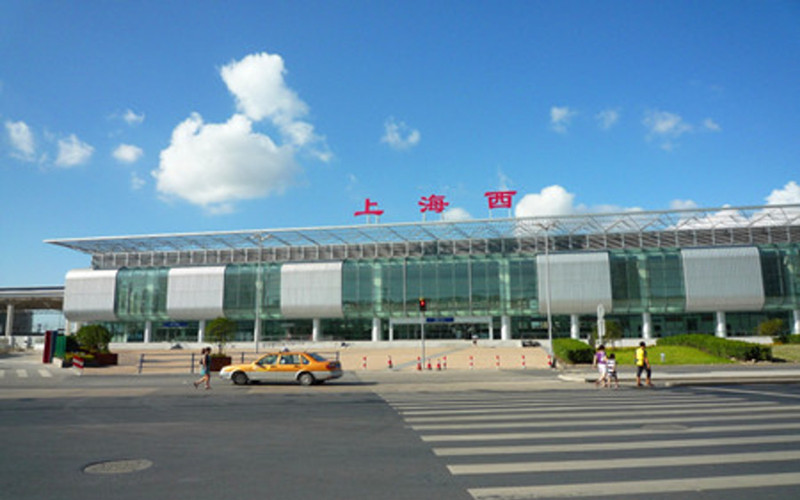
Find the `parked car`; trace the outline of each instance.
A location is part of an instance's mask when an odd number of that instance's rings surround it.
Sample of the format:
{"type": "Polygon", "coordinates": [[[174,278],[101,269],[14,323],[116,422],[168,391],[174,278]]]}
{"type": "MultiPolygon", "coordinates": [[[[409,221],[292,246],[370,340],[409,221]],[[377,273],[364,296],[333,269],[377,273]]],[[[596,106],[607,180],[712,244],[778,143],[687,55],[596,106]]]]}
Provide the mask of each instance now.
{"type": "Polygon", "coordinates": [[[227,380],[231,380],[235,385],[244,385],[250,382],[288,382],[295,381],[306,386],[342,377],[341,362],[329,360],[317,353],[309,352],[290,351],[268,353],[251,363],[225,366],[220,371],[220,377],[227,380]]]}

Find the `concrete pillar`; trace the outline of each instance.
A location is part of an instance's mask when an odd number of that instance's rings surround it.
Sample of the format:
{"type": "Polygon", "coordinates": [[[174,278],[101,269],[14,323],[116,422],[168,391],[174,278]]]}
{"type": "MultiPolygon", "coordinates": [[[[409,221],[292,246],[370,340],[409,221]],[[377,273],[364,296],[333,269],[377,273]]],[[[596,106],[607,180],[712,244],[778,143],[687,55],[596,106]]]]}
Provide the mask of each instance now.
{"type": "Polygon", "coordinates": [[[199,322],[197,340],[198,343],[203,343],[204,341],[206,325],[206,320],[200,320],[199,322]]]}
{"type": "Polygon", "coordinates": [[[315,317],[312,321],[312,341],[316,342],[320,341],[322,336],[321,319],[315,317]]]}
{"type": "Polygon", "coordinates": [[[716,325],[715,334],[717,337],[724,338],[727,336],[726,320],[726,316],[725,312],[720,311],[716,313],[716,325]]]}
{"type": "Polygon", "coordinates": [[[145,323],[144,338],[144,343],[150,343],[152,340],[152,333],[153,329],[152,325],[152,321],[146,321],[145,323]]]}
{"type": "Polygon", "coordinates": [[[394,324],[393,324],[390,319],[389,329],[388,336],[389,334],[389,339],[388,339],[390,342],[394,340],[394,324]]]}
{"type": "Polygon", "coordinates": [[[506,340],[511,340],[511,321],[510,316],[504,314],[501,318],[501,340],[508,341],[506,340]]]}
{"type": "Polygon", "coordinates": [[[490,320],[489,323],[489,340],[494,340],[494,339],[493,320],[490,320]]]}
{"type": "Polygon", "coordinates": [[[381,322],[380,318],[373,318],[372,321],[372,338],[371,336],[373,342],[377,342],[381,341],[381,322]]]}
{"type": "Polygon", "coordinates": [[[15,307],[13,304],[7,304],[7,314],[5,328],[5,336],[9,341],[9,345],[11,345],[13,334],[14,311],[15,307]]]}
{"type": "Polygon", "coordinates": [[[800,334],[800,310],[794,310],[793,313],[793,324],[792,333],[795,334],[800,334]]]}
{"type": "Polygon", "coordinates": [[[580,329],[579,314],[570,314],[570,337],[576,340],[580,338],[580,329]]]}
{"type": "Polygon", "coordinates": [[[642,314],[642,335],[643,339],[647,340],[652,339],[653,335],[652,317],[651,313],[646,312],[642,314]]]}

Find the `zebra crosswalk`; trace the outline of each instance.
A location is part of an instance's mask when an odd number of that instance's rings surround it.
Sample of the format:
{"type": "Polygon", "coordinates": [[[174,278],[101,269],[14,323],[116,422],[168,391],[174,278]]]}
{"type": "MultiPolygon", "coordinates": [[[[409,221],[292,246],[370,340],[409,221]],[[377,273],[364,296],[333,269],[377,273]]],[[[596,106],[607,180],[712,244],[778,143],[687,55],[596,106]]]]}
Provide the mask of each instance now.
{"type": "Polygon", "coordinates": [[[44,368],[33,369],[25,368],[18,368],[14,369],[0,369],[0,379],[8,379],[12,378],[24,379],[36,377],[47,378],[52,378],[54,375],[52,371],[44,368]]]}
{"type": "Polygon", "coordinates": [[[524,393],[489,392],[390,394],[382,396],[445,464],[452,475],[461,479],[469,494],[476,500],[579,497],[608,498],[659,494],[666,498],[684,498],[702,491],[704,498],[727,498],[731,489],[772,488],[779,498],[784,492],[800,489],[800,403],[790,400],[748,399],[736,394],[639,390],[607,391],[580,391],[524,393]]]}

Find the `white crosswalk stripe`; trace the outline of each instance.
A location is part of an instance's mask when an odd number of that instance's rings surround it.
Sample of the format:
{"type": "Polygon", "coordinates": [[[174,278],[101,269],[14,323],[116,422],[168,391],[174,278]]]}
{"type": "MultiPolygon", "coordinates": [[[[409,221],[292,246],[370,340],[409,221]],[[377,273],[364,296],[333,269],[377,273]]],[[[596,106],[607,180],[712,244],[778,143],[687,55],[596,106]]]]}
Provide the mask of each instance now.
{"type": "Polygon", "coordinates": [[[28,373],[27,370],[23,369],[17,369],[16,371],[17,377],[22,378],[26,378],[28,377],[28,373]]]}
{"type": "Polygon", "coordinates": [[[445,395],[430,393],[384,395],[384,399],[399,413],[409,427],[443,459],[452,475],[462,479],[469,494],[477,500],[501,500],[539,498],[645,496],[654,492],[682,496],[704,491],[712,498],[726,498],[728,489],[800,487],[800,472],[794,472],[800,459],[800,405],[793,401],[751,401],[728,394],[693,394],[643,391],[627,392],[592,391],[570,394],[471,393],[445,395]],[[608,481],[610,474],[620,480],[608,481]]]}
{"type": "Polygon", "coordinates": [[[53,377],[53,373],[48,370],[44,369],[39,369],[38,372],[40,376],[45,378],[49,378],[53,377]]]}

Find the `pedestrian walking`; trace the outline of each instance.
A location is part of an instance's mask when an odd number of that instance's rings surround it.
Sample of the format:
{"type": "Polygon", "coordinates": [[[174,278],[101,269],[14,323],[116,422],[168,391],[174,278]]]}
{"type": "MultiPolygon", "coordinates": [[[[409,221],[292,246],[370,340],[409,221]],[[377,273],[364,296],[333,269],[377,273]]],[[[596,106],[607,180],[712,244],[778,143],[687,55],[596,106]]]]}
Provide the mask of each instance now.
{"type": "Polygon", "coordinates": [[[613,381],[615,388],[619,388],[619,384],[617,372],[617,364],[615,354],[611,352],[607,359],[607,383],[610,388],[613,381]]]}
{"type": "Polygon", "coordinates": [[[652,387],[651,378],[651,369],[646,349],[646,345],[643,340],[639,345],[635,352],[635,360],[637,372],[636,373],[636,381],[637,387],[641,387],[641,376],[644,371],[646,374],[646,384],[648,387],[652,387]]]}
{"type": "Polygon", "coordinates": [[[607,382],[607,359],[604,345],[600,344],[597,348],[596,352],[593,359],[593,366],[597,366],[599,377],[595,383],[596,387],[601,385],[606,386],[607,382]]]}
{"type": "Polygon", "coordinates": [[[211,347],[206,347],[202,349],[200,362],[201,368],[201,378],[193,383],[195,388],[198,388],[202,384],[206,390],[210,389],[210,361],[211,347]]]}

